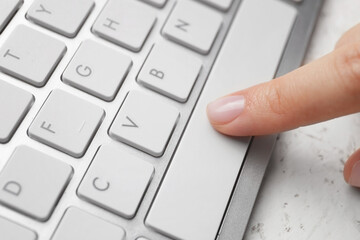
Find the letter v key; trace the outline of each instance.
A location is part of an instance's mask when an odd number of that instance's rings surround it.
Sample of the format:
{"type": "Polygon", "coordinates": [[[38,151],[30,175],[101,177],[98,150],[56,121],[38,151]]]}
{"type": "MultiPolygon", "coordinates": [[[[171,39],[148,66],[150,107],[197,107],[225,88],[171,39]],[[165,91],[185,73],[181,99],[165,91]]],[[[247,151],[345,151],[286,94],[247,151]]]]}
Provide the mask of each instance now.
{"type": "Polygon", "coordinates": [[[133,127],[138,128],[138,125],[127,116],[126,115],[126,119],[132,124],[122,124],[122,126],[127,127],[133,127]]]}

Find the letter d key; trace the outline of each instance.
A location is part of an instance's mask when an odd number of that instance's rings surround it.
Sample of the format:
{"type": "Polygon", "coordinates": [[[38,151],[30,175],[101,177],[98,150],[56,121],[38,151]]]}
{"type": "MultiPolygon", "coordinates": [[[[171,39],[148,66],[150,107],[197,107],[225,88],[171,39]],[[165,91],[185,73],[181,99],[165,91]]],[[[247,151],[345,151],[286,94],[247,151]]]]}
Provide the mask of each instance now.
{"type": "Polygon", "coordinates": [[[20,184],[20,183],[13,181],[9,181],[4,185],[3,190],[4,191],[15,196],[19,196],[22,190],[22,188],[20,184]]]}

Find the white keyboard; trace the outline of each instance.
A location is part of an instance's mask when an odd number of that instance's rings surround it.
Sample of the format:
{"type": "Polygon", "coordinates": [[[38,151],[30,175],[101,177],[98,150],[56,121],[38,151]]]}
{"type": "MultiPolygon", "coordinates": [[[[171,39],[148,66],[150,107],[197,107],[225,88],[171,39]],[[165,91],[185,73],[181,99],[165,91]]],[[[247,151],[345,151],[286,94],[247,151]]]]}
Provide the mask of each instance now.
{"type": "Polygon", "coordinates": [[[216,237],[249,143],[250,138],[229,139],[216,133],[207,122],[205,111],[206,103],[222,95],[255,83],[257,79],[266,80],[273,78],[296,17],[296,10],[287,4],[278,0],[229,0],[0,0],[0,226],[0,240],[95,240],[104,239],[163,240],[167,239],[210,240],[216,237]],[[235,62],[239,67],[228,73],[227,67],[235,62]],[[239,74],[239,79],[225,77],[239,74]],[[234,51],[244,53],[232,57],[234,51]]]}

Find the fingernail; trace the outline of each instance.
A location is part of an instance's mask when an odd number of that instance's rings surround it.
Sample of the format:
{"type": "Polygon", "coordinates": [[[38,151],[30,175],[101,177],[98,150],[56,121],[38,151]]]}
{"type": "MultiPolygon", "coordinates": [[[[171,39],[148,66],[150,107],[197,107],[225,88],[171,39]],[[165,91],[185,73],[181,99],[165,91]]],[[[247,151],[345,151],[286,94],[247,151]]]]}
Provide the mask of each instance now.
{"type": "Polygon", "coordinates": [[[355,163],[352,168],[350,177],[349,182],[349,184],[356,187],[360,187],[360,161],[359,161],[355,163]]]}
{"type": "Polygon", "coordinates": [[[230,122],[240,115],[244,109],[245,103],[245,98],[242,96],[236,95],[238,96],[229,96],[218,99],[213,102],[209,103],[207,107],[207,113],[209,118],[211,122],[222,124],[230,122]]]}

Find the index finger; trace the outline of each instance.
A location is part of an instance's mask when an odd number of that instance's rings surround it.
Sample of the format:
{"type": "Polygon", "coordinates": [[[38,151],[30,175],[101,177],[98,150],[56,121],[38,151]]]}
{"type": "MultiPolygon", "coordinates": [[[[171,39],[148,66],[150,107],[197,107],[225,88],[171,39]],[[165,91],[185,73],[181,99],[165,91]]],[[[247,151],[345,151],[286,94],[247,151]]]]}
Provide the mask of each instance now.
{"type": "Polygon", "coordinates": [[[232,94],[219,99],[209,104],[207,110],[209,119],[215,129],[225,134],[238,136],[270,134],[292,129],[360,111],[360,41],[337,48],[335,51],[320,59],[302,67],[288,74],[273,80],[232,94]]]}

